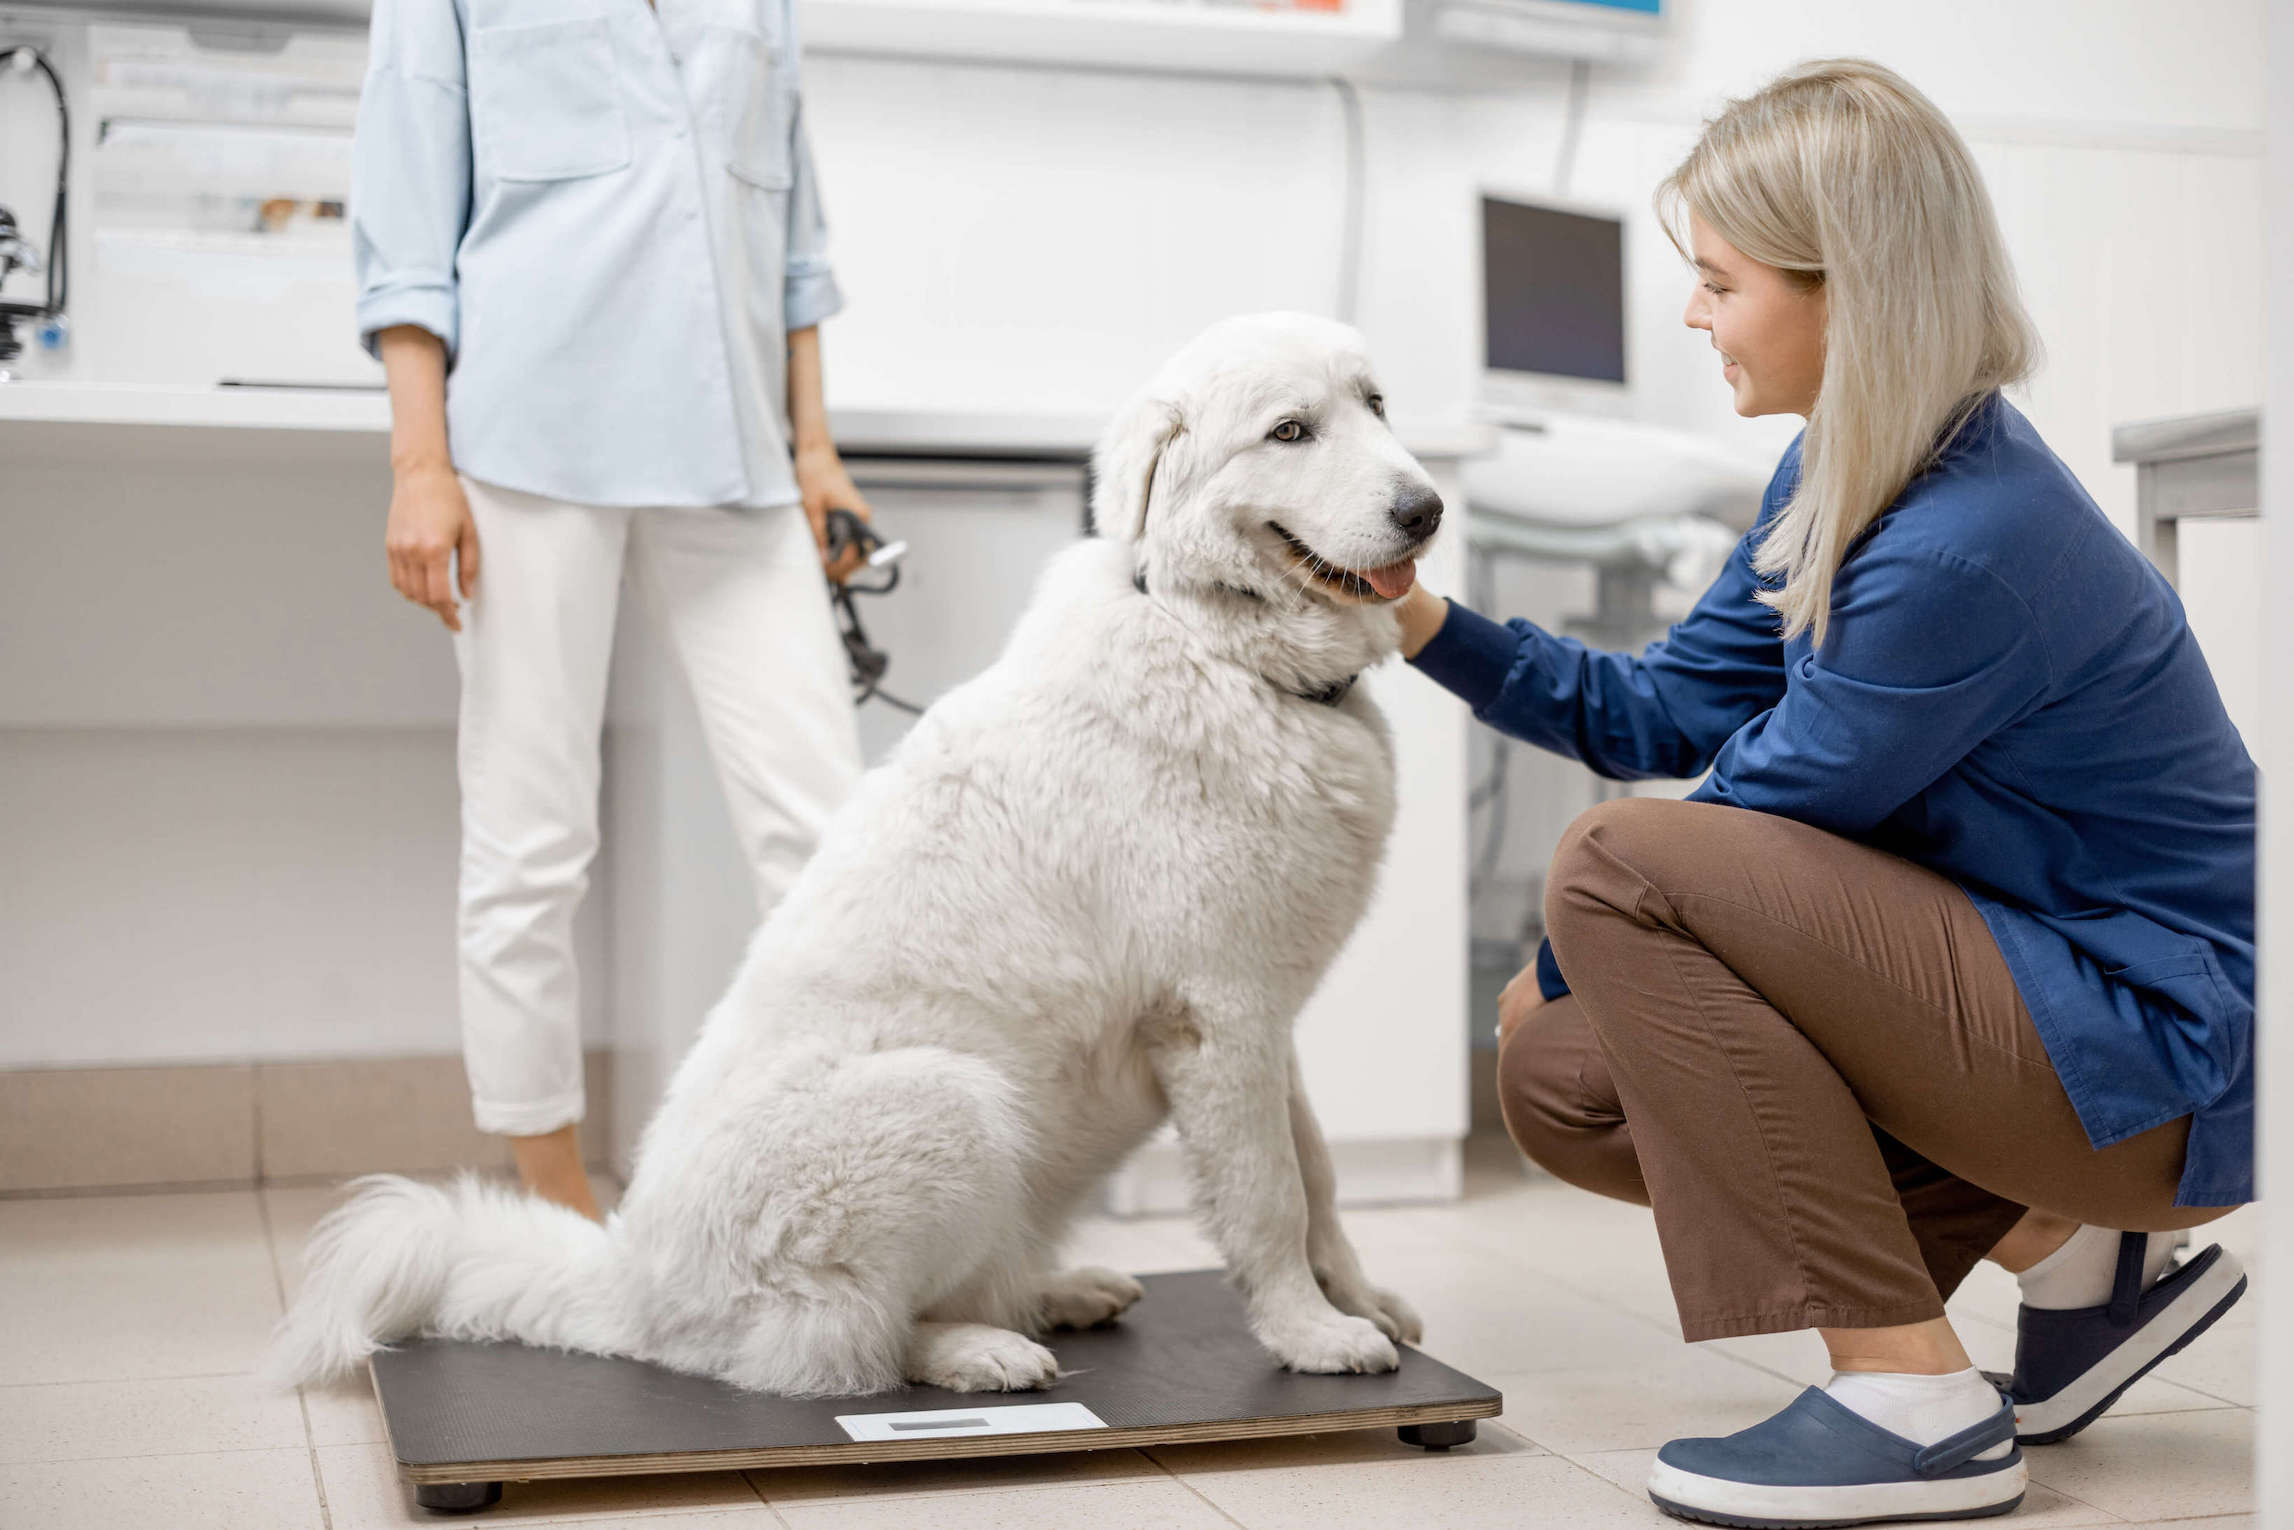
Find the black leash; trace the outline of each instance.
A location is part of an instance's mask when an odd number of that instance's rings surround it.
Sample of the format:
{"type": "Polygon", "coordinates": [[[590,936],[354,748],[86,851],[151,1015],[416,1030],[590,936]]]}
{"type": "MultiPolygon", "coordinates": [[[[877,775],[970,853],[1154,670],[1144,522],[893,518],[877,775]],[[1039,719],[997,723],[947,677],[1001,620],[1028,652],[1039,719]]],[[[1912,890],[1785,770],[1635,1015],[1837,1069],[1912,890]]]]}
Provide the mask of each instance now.
{"type": "MultiPolygon", "coordinates": [[[[847,656],[856,708],[873,698],[914,716],[921,716],[925,709],[880,688],[890,663],[889,654],[871,644],[854,598],[858,596],[876,597],[891,593],[900,583],[900,568],[894,563],[881,583],[863,584],[831,582],[831,599],[839,620],[840,637],[847,656]]],[[[849,550],[858,550],[865,559],[883,546],[883,539],[870,524],[850,510],[839,508],[826,512],[826,537],[829,562],[835,562],[849,550]]]]}

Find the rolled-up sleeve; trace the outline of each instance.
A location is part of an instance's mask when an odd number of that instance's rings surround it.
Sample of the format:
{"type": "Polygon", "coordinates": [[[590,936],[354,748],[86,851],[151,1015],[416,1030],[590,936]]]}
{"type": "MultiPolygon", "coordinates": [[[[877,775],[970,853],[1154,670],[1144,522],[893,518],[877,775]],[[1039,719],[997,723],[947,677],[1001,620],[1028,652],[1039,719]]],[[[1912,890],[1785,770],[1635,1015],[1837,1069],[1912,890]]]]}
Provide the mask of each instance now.
{"type": "Polygon", "coordinates": [[[369,68],[361,94],[354,139],[350,217],[357,287],[356,322],[362,345],[376,355],[378,331],[397,325],[415,325],[439,336],[451,357],[459,343],[459,309],[455,265],[471,202],[471,150],[461,25],[453,0],[377,0],[372,13],[369,68]]]}
{"type": "Polygon", "coordinates": [[[811,327],[841,310],[845,302],[826,254],[827,231],[819,197],[818,182],[800,97],[792,114],[791,162],[793,174],[786,247],[787,257],[784,285],[784,328],[790,332],[811,327]]]}

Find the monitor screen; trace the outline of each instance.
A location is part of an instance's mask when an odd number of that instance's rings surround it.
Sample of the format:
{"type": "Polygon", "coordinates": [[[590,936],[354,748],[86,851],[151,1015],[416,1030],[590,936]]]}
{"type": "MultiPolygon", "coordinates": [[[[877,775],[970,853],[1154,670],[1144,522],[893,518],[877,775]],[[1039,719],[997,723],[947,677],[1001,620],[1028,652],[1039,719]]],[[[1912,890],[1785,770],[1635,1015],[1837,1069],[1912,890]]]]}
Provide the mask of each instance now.
{"type": "Polygon", "coordinates": [[[1626,382],[1623,289],[1623,226],[1619,219],[1483,196],[1482,200],[1485,357],[1489,369],[1619,384],[1626,382]]]}

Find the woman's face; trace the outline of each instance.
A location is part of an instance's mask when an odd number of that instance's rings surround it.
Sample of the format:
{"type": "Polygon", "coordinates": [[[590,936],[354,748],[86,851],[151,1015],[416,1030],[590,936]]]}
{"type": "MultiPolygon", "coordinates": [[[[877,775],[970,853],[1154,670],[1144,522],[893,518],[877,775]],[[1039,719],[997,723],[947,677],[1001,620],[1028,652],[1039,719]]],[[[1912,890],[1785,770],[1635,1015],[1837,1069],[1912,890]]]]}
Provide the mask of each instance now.
{"type": "Polygon", "coordinates": [[[1683,317],[1689,327],[1707,332],[1721,357],[1723,376],[1733,390],[1735,411],[1744,417],[1783,413],[1809,415],[1822,379],[1826,304],[1823,284],[1805,285],[1796,275],[1744,256],[1692,213],[1690,221],[1691,248],[1698,279],[1683,317]]]}

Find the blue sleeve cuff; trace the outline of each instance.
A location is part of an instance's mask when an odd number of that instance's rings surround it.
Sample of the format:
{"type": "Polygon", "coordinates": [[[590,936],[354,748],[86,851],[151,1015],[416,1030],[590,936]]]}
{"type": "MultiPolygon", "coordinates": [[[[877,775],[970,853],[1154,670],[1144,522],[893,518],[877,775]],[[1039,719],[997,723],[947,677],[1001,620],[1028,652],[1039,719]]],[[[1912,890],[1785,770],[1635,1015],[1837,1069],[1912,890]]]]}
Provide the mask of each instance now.
{"type": "Polygon", "coordinates": [[[1541,995],[1549,1001],[1565,996],[1570,990],[1560,971],[1550,939],[1542,941],[1536,959],[1536,979],[1541,995]]]}
{"type": "Polygon", "coordinates": [[[1438,684],[1458,695],[1478,714],[1498,698],[1519,649],[1519,640],[1510,629],[1451,601],[1443,625],[1410,662],[1438,684]]]}
{"type": "Polygon", "coordinates": [[[382,330],[400,325],[413,325],[435,334],[444,344],[450,365],[458,343],[458,308],[455,290],[447,285],[409,284],[384,286],[362,294],[356,306],[356,321],[361,343],[370,356],[380,359],[376,335],[382,330]]]}
{"type": "Polygon", "coordinates": [[[784,327],[789,333],[812,327],[844,308],[844,298],[831,270],[823,263],[811,270],[791,269],[784,284],[784,327]]]}

